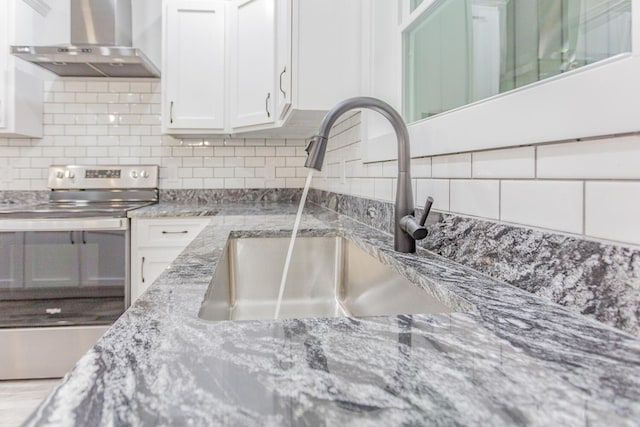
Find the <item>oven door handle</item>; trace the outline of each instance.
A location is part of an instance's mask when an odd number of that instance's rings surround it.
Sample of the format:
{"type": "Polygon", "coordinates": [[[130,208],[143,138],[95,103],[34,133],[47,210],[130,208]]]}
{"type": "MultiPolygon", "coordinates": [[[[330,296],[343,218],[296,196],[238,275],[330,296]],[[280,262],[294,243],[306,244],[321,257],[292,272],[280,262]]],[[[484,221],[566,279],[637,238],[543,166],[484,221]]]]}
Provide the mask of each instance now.
{"type": "Polygon", "coordinates": [[[16,219],[0,220],[0,231],[69,231],[92,230],[127,230],[128,220],[125,218],[78,218],[68,219],[16,219]]]}

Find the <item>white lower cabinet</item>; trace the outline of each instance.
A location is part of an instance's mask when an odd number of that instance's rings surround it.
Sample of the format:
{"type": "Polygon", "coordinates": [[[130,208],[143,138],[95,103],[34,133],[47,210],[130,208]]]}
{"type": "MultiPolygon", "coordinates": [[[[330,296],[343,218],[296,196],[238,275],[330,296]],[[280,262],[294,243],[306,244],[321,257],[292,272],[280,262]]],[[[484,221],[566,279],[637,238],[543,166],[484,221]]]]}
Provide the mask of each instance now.
{"type": "Polygon", "coordinates": [[[148,287],[171,263],[206,226],[210,222],[210,217],[165,217],[161,218],[132,218],[131,251],[131,302],[133,303],[148,287]]]}

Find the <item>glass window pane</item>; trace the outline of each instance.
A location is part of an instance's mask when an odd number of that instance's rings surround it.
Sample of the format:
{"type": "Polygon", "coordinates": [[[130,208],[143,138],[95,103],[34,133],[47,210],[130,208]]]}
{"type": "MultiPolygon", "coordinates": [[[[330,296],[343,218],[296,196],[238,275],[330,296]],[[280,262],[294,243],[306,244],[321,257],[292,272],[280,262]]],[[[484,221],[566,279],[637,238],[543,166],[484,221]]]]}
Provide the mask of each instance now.
{"type": "Polygon", "coordinates": [[[631,50],[631,0],[441,0],[428,9],[405,34],[405,118],[409,123],[575,69],[631,50]]]}
{"type": "Polygon", "coordinates": [[[422,0],[411,0],[410,3],[410,12],[412,12],[424,1],[422,0]]]}

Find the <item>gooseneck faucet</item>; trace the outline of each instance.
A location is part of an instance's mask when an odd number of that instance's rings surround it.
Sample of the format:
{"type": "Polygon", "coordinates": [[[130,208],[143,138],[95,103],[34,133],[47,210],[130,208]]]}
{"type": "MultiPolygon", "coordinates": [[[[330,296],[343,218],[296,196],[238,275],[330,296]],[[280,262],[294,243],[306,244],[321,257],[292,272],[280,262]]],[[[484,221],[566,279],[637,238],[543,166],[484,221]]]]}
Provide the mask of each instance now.
{"type": "Polygon", "coordinates": [[[392,125],[396,135],[398,148],[398,171],[395,207],[395,215],[394,246],[396,251],[407,253],[413,253],[416,249],[415,240],[425,239],[427,232],[424,223],[433,200],[429,197],[420,223],[415,219],[410,170],[410,144],[408,130],[404,121],[397,111],[388,104],[378,99],[369,97],[354,97],[340,102],[327,113],[322,121],[317,135],[312,138],[306,148],[308,156],[304,166],[320,171],[323,164],[330,132],[337,119],[345,113],[353,109],[360,109],[364,108],[376,111],[385,117],[392,125]]]}

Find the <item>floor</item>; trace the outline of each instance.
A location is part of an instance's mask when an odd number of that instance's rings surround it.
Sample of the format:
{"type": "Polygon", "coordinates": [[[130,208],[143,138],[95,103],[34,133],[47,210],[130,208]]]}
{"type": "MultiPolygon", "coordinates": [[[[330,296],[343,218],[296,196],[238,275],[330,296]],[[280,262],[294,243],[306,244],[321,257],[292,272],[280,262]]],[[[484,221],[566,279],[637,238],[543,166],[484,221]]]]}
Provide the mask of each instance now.
{"type": "Polygon", "coordinates": [[[47,379],[45,380],[5,381],[0,381],[0,426],[5,427],[9,427],[20,426],[60,380],[61,379],[47,379]]]}

